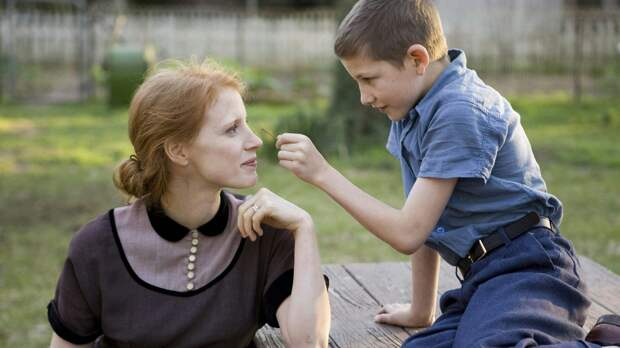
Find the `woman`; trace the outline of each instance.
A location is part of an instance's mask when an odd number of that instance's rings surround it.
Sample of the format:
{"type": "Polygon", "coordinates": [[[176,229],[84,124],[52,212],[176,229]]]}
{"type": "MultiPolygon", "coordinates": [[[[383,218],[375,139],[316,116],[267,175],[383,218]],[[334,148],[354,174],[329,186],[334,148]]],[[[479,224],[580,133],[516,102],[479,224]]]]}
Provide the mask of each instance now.
{"type": "Polygon", "coordinates": [[[71,242],[68,255],[53,299],[48,306],[48,317],[53,330],[52,347],[94,346],[99,347],[252,347],[254,334],[264,323],[281,328],[283,339],[290,346],[327,346],[330,321],[330,308],[325,284],[321,274],[318,248],[312,220],[305,211],[265,189],[248,199],[223,191],[222,187],[245,188],[254,186],[257,180],[257,150],[262,144],[246,123],[246,113],[242,98],[242,85],[235,76],[208,65],[182,64],[178,68],[164,69],[149,77],[138,89],[130,105],[129,135],[136,153],[118,167],[115,173],[115,185],[133,199],[131,205],[113,209],[84,226],[71,242]]]}

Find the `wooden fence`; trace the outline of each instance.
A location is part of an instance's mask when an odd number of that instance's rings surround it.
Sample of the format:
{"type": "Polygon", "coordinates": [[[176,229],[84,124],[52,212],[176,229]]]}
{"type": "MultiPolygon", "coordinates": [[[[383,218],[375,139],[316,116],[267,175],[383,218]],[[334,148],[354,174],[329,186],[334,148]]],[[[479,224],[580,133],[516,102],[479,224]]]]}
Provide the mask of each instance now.
{"type": "MultiPolygon", "coordinates": [[[[154,44],[161,58],[197,56],[210,56],[237,61],[241,63],[259,67],[291,69],[300,66],[326,63],[325,59],[332,61],[332,46],[336,23],[333,12],[328,11],[270,16],[253,16],[240,13],[213,12],[208,10],[190,10],[136,9],[126,13],[126,24],[117,39],[129,45],[139,47],[154,44]]],[[[91,44],[95,63],[101,63],[111,39],[113,29],[117,15],[113,13],[101,13],[83,14],[67,12],[43,13],[36,11],[15,11],[2,17],[2,38],[11,36],[16,45],[11,49],[21,63],[35,63],[73,62],[78,56],[80,31],[92,29],[91,44]],[[88,16],[89,28],[81,28],[80,16],[88,16]]]]}
{"type": "MultiPolygon", "coordinates": [[[[614,63],[620,59],[620,12],[614,10],[575,12],[565,8],[564,0],[467,0],[437,0],[449,46],[465,49],[474,67],[489,71],[510,71],[535,68],[541,70],[576,70],[575,66],[593,66],[614,63]]],[[[321,68],[334,63],[333,42],[337,21],[334,11],[321,11],[290,14],[271,14],[250,15],[243,13],[217,11],[206,8],[187,8],[173,9],[151,8],[147,9],[130,9],[125,12],[126,22],[118,38],[128,45],[141,48],[148,44],[156,47],[158,58],[198,56],[235,61],[241,65],[295,73],[301,68],[321,68]]],[[[34,87],[38,80],[51,80],[43,73],[49,70],[55,72],[64,71],[64,83],[75,82],[64,90],[90,90],[91,66],[100,66],[111,43],[113,29],[118,16],[111,10],[45,12],[18,7],[0,13],[0,62],[14,62],[0,69],[5,72],[4,94],[35,93],[49,91],[49,85],[42,88],[34,87]],[[7,66],[20,71],[8,71],[7,66]]]]}

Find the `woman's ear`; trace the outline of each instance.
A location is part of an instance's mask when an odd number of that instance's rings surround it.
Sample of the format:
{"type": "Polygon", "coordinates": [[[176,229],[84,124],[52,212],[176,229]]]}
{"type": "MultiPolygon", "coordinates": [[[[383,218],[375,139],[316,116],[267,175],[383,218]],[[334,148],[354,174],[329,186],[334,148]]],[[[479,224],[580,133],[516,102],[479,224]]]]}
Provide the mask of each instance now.
{"type": "Polygon", "coordinates": [[[168,141],[168,142],[164,143],[164,149],[166,154],[172,163],[182,166],[187,166],[189,163],[189,158],[185,144],[168,141]]]}
{"type": "Polygon", "coordinates": [[[410,62],[414,66],[415,70],[418,75],[423,75],[427,68],[430,63],[430,57],[428,52],[426,48],[419,44],[415,44],[410,46],[407,50],[406,56],[406,60],[410,62]]]}

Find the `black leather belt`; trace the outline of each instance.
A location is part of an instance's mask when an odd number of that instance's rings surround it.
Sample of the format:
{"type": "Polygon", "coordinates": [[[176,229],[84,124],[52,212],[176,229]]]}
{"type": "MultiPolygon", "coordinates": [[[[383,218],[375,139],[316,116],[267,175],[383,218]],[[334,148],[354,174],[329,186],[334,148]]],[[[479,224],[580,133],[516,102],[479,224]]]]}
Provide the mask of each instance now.
{"type": "Polygon", "coordinates": [[[554,231],[554,226],[548,218],[544,217],[539,217],[537,213],[531,212],[518,220],[503,227],[488,236],[476,241],[470,250],[467,256],[459,260],[456,267],[460,271],[461,277],[465,277],[474,262],[478,261],[490,252],[506,244],[505,238],[501,232],[502,228],[507,237],[511,240],[536,227],[543,227],[548,229],[554,231]]]}

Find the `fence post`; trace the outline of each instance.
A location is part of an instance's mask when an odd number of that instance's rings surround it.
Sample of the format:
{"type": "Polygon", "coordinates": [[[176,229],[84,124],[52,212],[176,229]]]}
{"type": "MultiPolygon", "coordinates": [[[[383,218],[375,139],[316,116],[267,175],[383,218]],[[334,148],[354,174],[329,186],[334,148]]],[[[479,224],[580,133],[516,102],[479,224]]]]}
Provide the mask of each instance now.
{"type": "Polygon", "coordinates": [[[7,0],[7,7],[6,14],[8,21],[7,53],[7,74],[4,83],[6,94],[9,100],[15,98],[16,84],[16,57],[15,34],[15,4],[14,0],[7,0]]]}
{"type": "Polygon", "coordinates": [[[236,53],[238,64],[245,65],[245,33],[246,27],[245,22],[249,16],[245,13],[238,13],[236,16],[236,53]]]}
{"type": "Polygon", "coordinates": [[[575,9],[574,15],[575,19],[574,28],[575,32],[574,41],[574,53],[573,76],[573,97],[576,102],[580,102],[582,95],[582,79],[583,61],[584,29],[584,23],[585,17],[581,10],[575,9]]]}
{"type": "Polygon", "coordinates": [[[79,25],[81,29],[78,35],[78,52],[79,76],[79,92],[80,100],[83,101],[93,96],[93,84],[91,70],[93,61],[92,59],[94,47],[94,37],[93,18],[90,6],[83,0],[76,2],[78,10],[79,25]]]}

